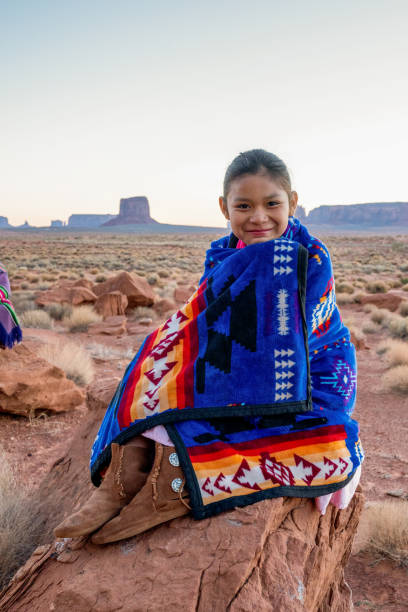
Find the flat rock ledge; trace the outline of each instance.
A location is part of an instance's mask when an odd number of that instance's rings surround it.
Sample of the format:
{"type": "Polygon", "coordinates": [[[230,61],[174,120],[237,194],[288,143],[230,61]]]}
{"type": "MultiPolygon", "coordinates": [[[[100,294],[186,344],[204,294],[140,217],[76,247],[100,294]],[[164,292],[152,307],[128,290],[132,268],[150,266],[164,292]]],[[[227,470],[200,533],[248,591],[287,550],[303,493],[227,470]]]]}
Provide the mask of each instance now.
{"type": "MultiPolygon", "coordinates": [[[[116,543],[99,547],[88,541],[68,540],[39,547],[0,595],[0,610],[17,612],[54,610],[60,612],[160,612],[164,609],[168,612],[298,612],[347,612],[353,609],[350,589],[344,579],[344,568],[348,560],[364,500],[359,488],[348,508],[341,511],[330,505],[324,517],[314,507],[314,501],[303,498],[276,498],[221,514],[213,518],[197,521],[190,517],[176,519],[138,536],[116,543]]],[[[88,451],[98,424],[115,385],[114,381],[110,384],[88,393],[89,413],[66,455],[56,462],[40,488],[41,498],[49,510],[50,527],[56,524],[89,495],[90,485],[87,471],[88,451]]]]}

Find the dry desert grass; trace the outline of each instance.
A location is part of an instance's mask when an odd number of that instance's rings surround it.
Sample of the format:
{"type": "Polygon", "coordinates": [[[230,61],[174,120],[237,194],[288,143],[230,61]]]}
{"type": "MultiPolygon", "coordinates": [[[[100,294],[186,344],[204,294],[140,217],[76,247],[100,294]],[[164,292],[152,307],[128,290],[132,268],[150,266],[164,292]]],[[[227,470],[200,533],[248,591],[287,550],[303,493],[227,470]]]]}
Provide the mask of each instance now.
{"type": "Polygon", "coordinates": [[[44,310],[37,309],[33,310],[27,310],[22,314],[21,319],[21,323],[23,327],[30,328],[51,329],[53,326],[53,321],[49,314],[44,310]]]}
{"type": "Polygon", "coordinates": [[[50,363],[58,367],[64,371],[67,377],[78,385],[84,386],[92,382],[95,372],[93,362],[91,357],[85,348],[78,343],[66,341],[61,341],[54,343],[48,343],[41,346],[38,352],[39,356],[43,358],[50,363]]]}
{"type": "Polygon", "coordinates": [[[355,546],[357,550],[372,550],[376,555],[388,557],[400,565],[408,567],[408,502],[402,501],[380,501],[366,506],[360,521],[358,534],[355,546]]]}
{"type": "Polygon", "coordinates": [[[84,305],[85,306],[80,306],[73,309],[70,315],[62,320],[63,325],[67,328],[69,332],[73,333],[78,332],[82,332],[87,331],[90,324],[95,323],[102,321],[102,316],[95,312],[92,306],[84,305]]]}
{"type": "Polygon", "coordinates": [[[40,541],[43,533],[41,516],[38,512],[38,508],[35,494],[16,480],[14,473],[0,448],[0,574],[0,589],[4,587],[19,567],[23,564],[40,541]]]}

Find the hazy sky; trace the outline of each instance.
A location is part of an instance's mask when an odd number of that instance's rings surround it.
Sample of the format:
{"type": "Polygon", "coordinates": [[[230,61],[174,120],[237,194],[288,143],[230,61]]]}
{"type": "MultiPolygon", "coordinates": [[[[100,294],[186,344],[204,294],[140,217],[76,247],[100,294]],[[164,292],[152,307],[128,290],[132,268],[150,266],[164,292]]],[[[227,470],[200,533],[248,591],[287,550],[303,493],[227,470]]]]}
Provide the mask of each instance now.
{"type": "Polygon", "coordinates": [[[224,225],[217,204],[226,167],[238,152],[261,146],[281,156],[288,165],[301,202],[308,210],[320,204],[408,200],[407,159],[408,129],[408,45],[407,28],[408,4],[405,0],[310,0],[206,1],[42,0],[0,0],[0,168],[0,214],[8,217],[10,223],[49,224],[50,219],[67,219],[71,213],[117,213],[120,198],[143,194],[149,198],[152,216],[161,222],[198,225],[224,225]]]}

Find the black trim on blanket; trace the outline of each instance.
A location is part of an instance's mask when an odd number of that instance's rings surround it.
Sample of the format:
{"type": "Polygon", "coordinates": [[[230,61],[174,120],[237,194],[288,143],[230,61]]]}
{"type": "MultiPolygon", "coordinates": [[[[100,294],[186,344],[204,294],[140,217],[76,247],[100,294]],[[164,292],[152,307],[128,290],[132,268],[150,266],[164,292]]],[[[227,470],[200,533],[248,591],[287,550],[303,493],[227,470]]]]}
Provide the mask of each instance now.
{"type": "Polygon", "coordinates": [[[198,481],[186,448],[182,440],[182,439],[174,425],[169,424],[165,426],[168,434],[174,445],[180,461],[180,464],[186,479],[186,484],[190,497],[192,507],[194,513],[194,509],[202,506],[202,500],[198,481]]]}
{"type": "Polygon", "coordinates": [[[307,396],[308,410],[312,410],[313,406],[311,388],[310,359],[309,354],[308,331],[306,317],[306,301],[307,281],[308,259],[309,254],[307,249],[303,245],[299,244],[298,251],[298,263],[297,267],[298,281],[298,294],[301,313],[305,348],[306,352],[307,374],[307,396]]]}
{"type": "Polygon", "coordinates": [[[355,474],[355,470],[343,482],[325,485],[314,486],[304,486],[292,487],[282,486],[225,499],[217,502],[213,502],[207,505],[195,506],[193,497],[191,498],[192,506],[192,516],[197,520],[212,517],[222,512],[253,504],[263,500],[279,497],[298,497],[313,498],[333,493],[338,490],[346,486],[351,480],[355,474]]]}
{"type": "MultiPolygon", "coordinates": [[[[303,400],[295,402],[287,402],[253,405],[248,404],[235,406],[208,407],[200,408],[185,408],[182,410],[173,410],[158,414],[133,424],[128,427],[112,440],[113,443],[123,444],[132,438],[157,425],[167,425],[176,422],[187,420],[195,420],[228,416],[232,417],[243,416],[258,416],[278,414],[299,413],[304,413],[309,411],[307,401],[303,400]]],[[[95,486],[99,486],[101,481],[100,471],[109,465],[111,458],[111,450],[109,444],[100,454],[91,469],[91,480],[95,486]]]]}

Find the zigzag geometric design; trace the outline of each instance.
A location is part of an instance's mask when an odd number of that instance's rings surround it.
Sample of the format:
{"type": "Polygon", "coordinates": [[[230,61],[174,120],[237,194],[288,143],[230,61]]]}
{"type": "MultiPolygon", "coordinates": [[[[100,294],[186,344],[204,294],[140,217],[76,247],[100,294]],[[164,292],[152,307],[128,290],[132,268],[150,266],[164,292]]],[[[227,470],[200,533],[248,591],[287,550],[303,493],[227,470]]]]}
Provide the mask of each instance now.
{"type": "Polygon", "coordinates": [[[296,483],[290,468],[279,462],[274,457],[270,457],[269,453],[265,452],[261,452],[261,462],[260,460],[261,469],[265,479],[266,480],[270,479],[274,483],[284,486],[292,486],[296,483]]]}
{"type": "Polygon", "coordinates": [[[329,376],[321,376],[319,377],[322,384],[330,385],[335,392],[338,393],[348,401],[356,386],[356,373],[346,362],[338,358],[334,363],[334,369],[329,376]]]}

